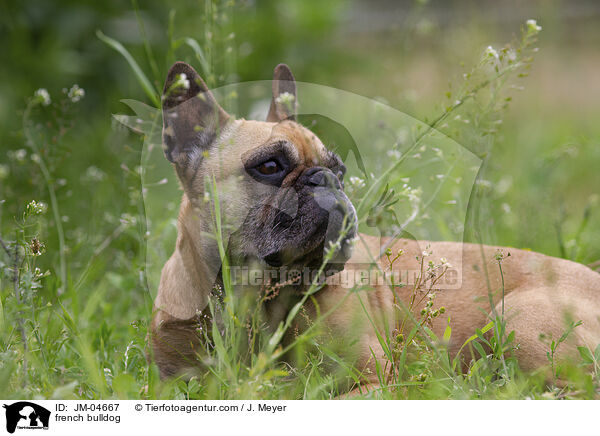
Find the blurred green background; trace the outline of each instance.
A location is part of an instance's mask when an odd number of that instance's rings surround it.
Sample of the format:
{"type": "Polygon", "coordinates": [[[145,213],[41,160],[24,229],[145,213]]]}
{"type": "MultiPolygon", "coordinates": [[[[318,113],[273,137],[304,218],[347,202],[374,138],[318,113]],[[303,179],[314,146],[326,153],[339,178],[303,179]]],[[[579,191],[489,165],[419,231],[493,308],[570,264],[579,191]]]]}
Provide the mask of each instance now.
{"type": "MultiPolygon", "coordinates": [[[[481,242],[526,248],[591,264],[600,260],[600,235],[598,195],[600,184],[600,51],[600,3],[594,0],[486,1],[290,1],[114,1],[37,0],[1,1],[0,9],[0,235],[10,240],[15,221],[30,200],[49,202],[48,189],[26,143],[22,126],[25,107],[38,88],[46,88],[55,104],[60,100],[61,90],[76,83],[85,90],[85,97],[59,117],[64,124],[56,125],[54,113],[62,109],[54,106],[32,113],[52,173],[65,234],[69,280],[77,292],[68,292],[69,307],[77,321],[105,331],[102,335],[125,339],[132,335],[131,321],[149,319],[151,305],[143,281],[145,229],[141,220],[139,165],[143,140],[114,121],[111,114],[132,112],[119,100],[127,98],[150,102],[124,58],[97,37],[97,29],[124,44],[159,91],[168,68],[176,59],[191,62],[212,86],[271,78],[273,67],[282,61],[291,66],[298,80],[330,86],[382,101],[426,123],[442,111],[449,84],[461,82],[463,73],[476,63],[487,46],[499,47],[517,36],[526,19],[535,18],[543,28],[530,74],[512,86],[512,101],[493,140],[486,164],[479,176],[485,192],[476,205],[481,217],[481,242]],[[208,67],[204,70],[190,45],[173,46],[170,42],[182,37],[193,37],[203,49],[208,67]],[[97,296],[97,302],[81,317],[87,302],[97,296]]],[[[47,252],[36,261],[42,269],[58,270],[57,233],[52,219],[39,224],[47,252]]],[[[44,301],[56,301],[56,288],[48,285],[40,292],[44,301]]]]}
{"type": "MultiPolygon", "coordinates": [[[[98,29],[123,43],[160,90],[165,72],[176,57],[199,66],[191,49],[182,46],[175,54],[169,50],[169,31],[176,37],[193,36],[203,47],[212,70],[207,82],[218,85],[241,81],[270,79],[273,66],[282,61],[292,66],[298,80],[331,86],[366,96],[380,98],[394,107],[423,121],[436,116],[449,82],[458,81],[465,67],[474,64],[486,45],[501,45],[516,35],[525,19],[536,18],[543,27],[538,52],[530,75],[519,84],[525,89],[515,95],[493,147],[493,158],[483,177],[497,188],[488,206],[495,228],[489,230],[485,242],[530,248],[554,255],[560,255],[556,226],[562,224],[567,245],[578,229],[586,204],[600,185],[599,111],[600,85],[599,81],[600,5],[593,1],[474,2],[470,1],[337,1],[177,2],[144,1],[139,4],[120,2],[38,1],[1,2],[0,139],[3,163],[9,170],[2,180],[2,222],[18,214],[29,199],[44,199],[46,194],[30,162],[19,163],[7,158],[7,151],[25,148],[20,126],[26,100],[37,88],[46,88],[52,96],[76,83],[86,90],[86,97],[77,105],[74,127],[61,142],[68,153],[57,172],[67,181],[57,193],[69,220],[67,231],[88,235],[90,245],[108,231],[105,214],[135,213],[126,194],[132,187],[121,163],[134,167],[141,142],[114,127],[110,114],[128,111],[120,99],[131,98],[149,102],[124,59],[95,36],[98,29]],[[81,177],[91,165],[105,173],[104,183],[83,184],[81,177]],[[144,45],[145,36],[156,60],[150,63],[144,45]]],[[[594,224],[583,239],[591,262],[600,256],[600,240],[594,224]]],[[[131,252],[136,252],[136,241],[131,241],[131,252]]]]}

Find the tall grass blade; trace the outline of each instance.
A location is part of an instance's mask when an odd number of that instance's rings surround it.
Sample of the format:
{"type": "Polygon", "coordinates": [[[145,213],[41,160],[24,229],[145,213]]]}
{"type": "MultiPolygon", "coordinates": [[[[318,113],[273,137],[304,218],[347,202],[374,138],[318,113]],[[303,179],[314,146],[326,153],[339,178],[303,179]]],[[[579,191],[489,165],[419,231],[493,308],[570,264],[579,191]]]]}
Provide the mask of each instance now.
{"type": "Polygon", "coordinates": [[[125,47],[118,41],[105,35],[100,30],[96,30],[96,34],[99,39],[118,52],[124,57],[133,71],[138,81],[147,95],[151,100],[154,105],[158,108],[161,107],[159,94],[138,64],[125,47]]]}

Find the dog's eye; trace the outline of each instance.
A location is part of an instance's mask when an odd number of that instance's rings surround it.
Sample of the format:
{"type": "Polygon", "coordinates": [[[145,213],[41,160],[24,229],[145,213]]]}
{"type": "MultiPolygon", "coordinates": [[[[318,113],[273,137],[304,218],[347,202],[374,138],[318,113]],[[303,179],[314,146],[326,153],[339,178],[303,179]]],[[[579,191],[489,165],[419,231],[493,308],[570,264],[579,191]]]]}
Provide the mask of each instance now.
{"type": "Polygon", "coordinates": [[[277,161],[273,160],[269,160],[269,161],[264,162],[256,167],[257,171],[262,174],[265,175],[272,175],[277,173],[281,171],[283,169],[282,168],[277,161]]]}
{"type": "Polygon", "coordinates": [[[272,155],[266,156],[258,156],[253,159],[248,161],[245,168],[249,176],[253,178],[260,183],[278,186],[280,185],[288,173],[291,166],[286,156],[282,155],[272,155]]]}

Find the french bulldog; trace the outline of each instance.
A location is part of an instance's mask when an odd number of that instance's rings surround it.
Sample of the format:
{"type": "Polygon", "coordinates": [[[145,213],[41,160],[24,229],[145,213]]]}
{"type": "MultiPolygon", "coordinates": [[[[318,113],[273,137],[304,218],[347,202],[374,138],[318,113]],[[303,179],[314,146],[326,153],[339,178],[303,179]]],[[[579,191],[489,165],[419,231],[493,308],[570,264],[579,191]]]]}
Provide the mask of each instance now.
{"type": "Polygon", "coordinates": [[[325,330],[342,345],[343,355],[365,375],[366,383],[376,382],[376,367],[387,368],[376,330],[393,332],[397,328],[399,307],[409,307],[416,316],[432,307],[431,298],[414,293],[433,294],[431,287],[393,286],[387,281],[352,288],[339,279],[366,267],[382,272],[414,272],[413,279],[424,280],[423,274],[442,275],[427,270],[431,256],[445,259],[440,265],[448,280],[435,291],[435,308],[441,308],[427,325],[440,338],[449,322],[453,330],[448,345],[450,353],[457,354],[463,343],[496,314],[502,313],[509,332],[515,330],[516,356],[521,367],[529,371],[547,364],[548,345],[540,340],[540,335],[557,338],[564,333],[566,318],[583,323],[572,331],[571,340],[558,351],[566,356],[578,346],[595,347],[600,341],[600,274],[583,265],[529,251],[466,243],[421,241],[409,239],[388,240],[357,233],[357,213],[344,191],[345,165],[337,155],[327,149],[316,134],[296,121],[297,103],[296,85],[290,69],[282,63],[275,68],[272,86],[273,94],[266,121],[236,119],[223,110],[193,67],[178,61],[168,72],[162,98],[164,155],[173,165],[183,191],[175,250],[163,268],[151,326],[153,357],[163,378],[177,375],[201,363],[204,344],[199,328],[207,316],[209,300],[221,298],[214,290],[223,288],[223,255],[229,257],[229,266],[256,268],[272,272],[282,291],[272,299],[281,303],[267,315],[266,322],[273,329],[284,319],[290,309],[311,287],[312,281],[293,281],[293,298],[286,298],[279,271],[316,271],[324,262],[329,273],[324,284],[306,302],[303,314],[309,321],[322,315],[325,330]],[[387,255],[381,255],[382,245],[387,245],[387,255]]]}

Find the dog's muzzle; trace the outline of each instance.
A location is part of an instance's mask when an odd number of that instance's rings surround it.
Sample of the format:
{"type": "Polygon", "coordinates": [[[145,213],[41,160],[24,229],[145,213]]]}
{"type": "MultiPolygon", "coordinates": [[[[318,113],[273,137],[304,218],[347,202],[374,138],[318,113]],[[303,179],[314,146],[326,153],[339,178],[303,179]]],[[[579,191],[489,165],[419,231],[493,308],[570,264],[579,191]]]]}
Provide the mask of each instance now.
{"type": "Polygon", "coordinates": [[[357,233],[357,221],[356,212],[353,205],[343,191],[339,179],[328,169],[323,169],[318,167],[308,170],[309,174],[307,184],[313,186],[313,193],[314,199],[320,208],[328,212],[328,218],[323,247],[325,251],[330,250],[334,251],[328,263],[333,264],[344,264],[350,257],[352,253],[352,245],[357,233]]]}
{"type": "Polygon", "coordinates": [[[280,203],[275,225],[282,227],[296,228],[296,237],[300,236],[302,240],[290,240],[277,250],[271,252],[262,259],[272,266],[281,266],[285,264],[309,264],[320,263],[327,257],[329,265],[339,269],[350,257],[352,253],[352,245],[357,233],[357,221],[356,212],[352,204],[342,189],[341,181],[327,168],[321,167],[311,167],[302,174],[295,183],[294,192],[302,206],[294,213],[290,212],[287,202],[280,203]]]}

